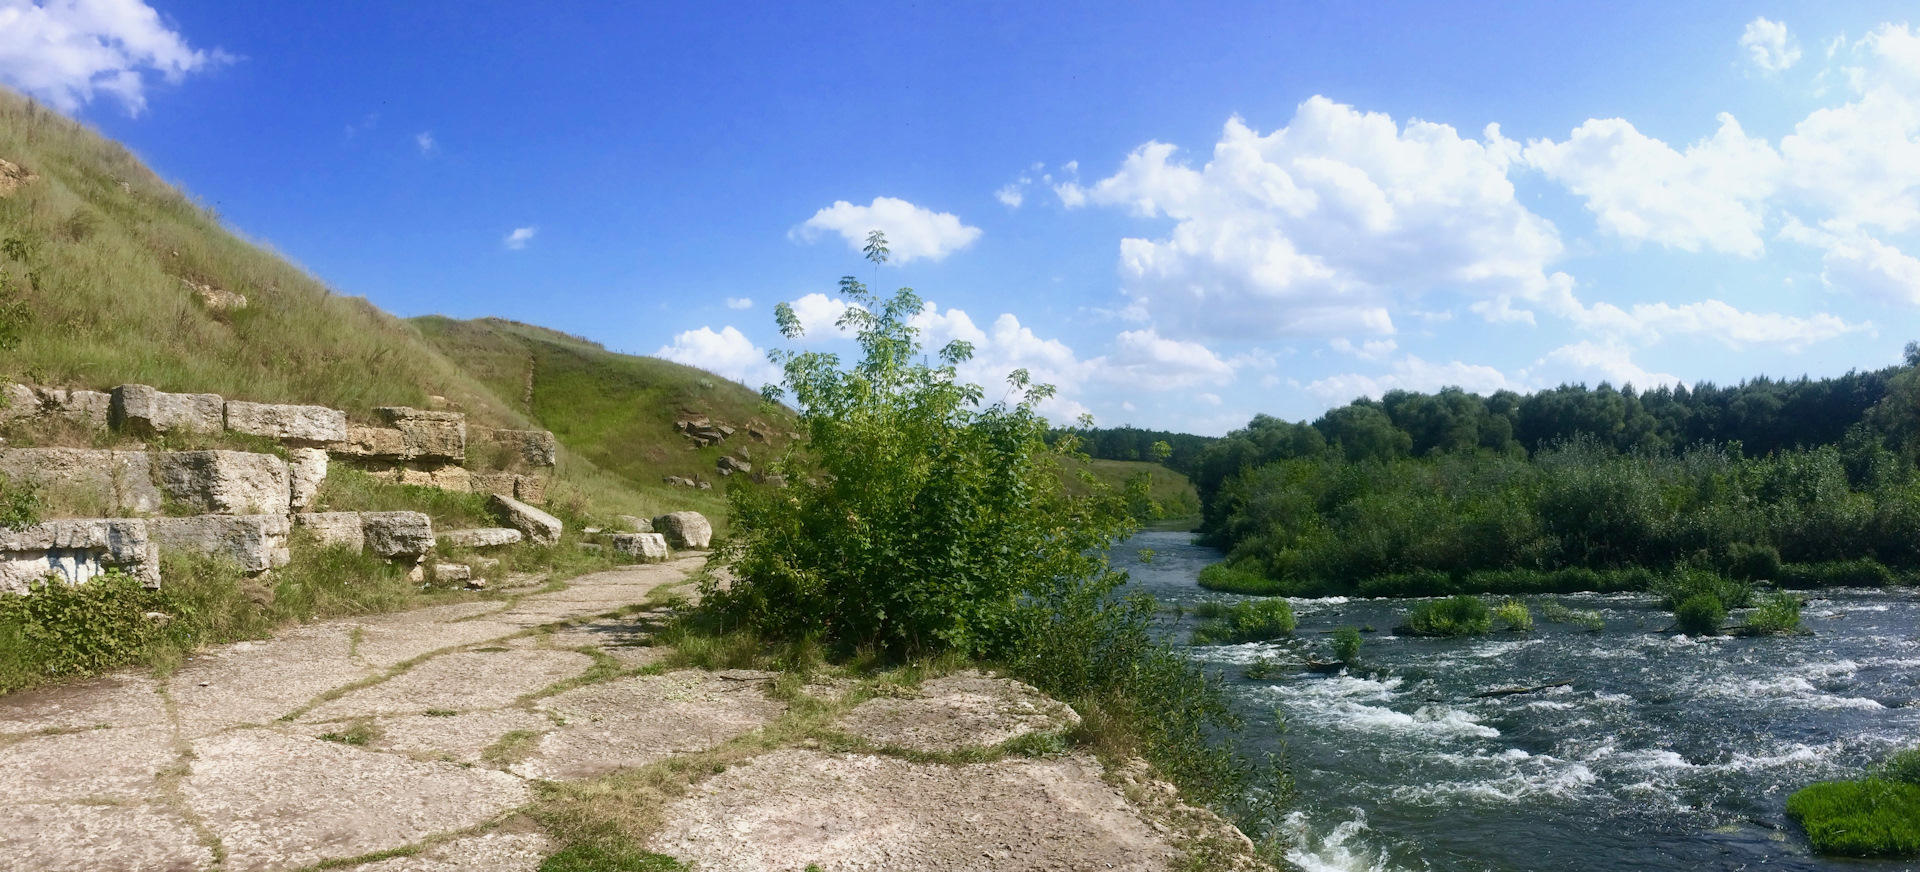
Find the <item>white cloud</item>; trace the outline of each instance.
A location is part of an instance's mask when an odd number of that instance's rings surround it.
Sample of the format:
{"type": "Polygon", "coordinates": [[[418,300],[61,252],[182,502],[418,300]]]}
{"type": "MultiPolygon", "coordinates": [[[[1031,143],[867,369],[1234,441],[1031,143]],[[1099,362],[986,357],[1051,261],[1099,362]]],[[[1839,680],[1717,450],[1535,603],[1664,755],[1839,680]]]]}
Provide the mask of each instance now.
{"type": "Polygon", "coordinates": [[[1644,135],[1623,119],[1589,120],[1574,130],[1567,141],[1534,140],[1523,150],[1526,162],[1584,198],[1602,230],[1633,243],[1649,241],[1689,251],[1707,249],[1749,256],[1762,254],[1763,201],[1773,193],[1784,166],[1780,156],[1764,139],[1749,138],[1731,115],[1722,113],[1717,134],[1679,152],[1659,140],[1644,135]]]}
{"type": "Polygon", "coordinates": [[[23,0],[0,0],[0,80],[70,113],[91,101],[98,91],[118,98],[130,114],[138,115],[145,107],[146,72],[157,73],[168,82],[178,82],[188,73],[232,59],[218,50],[211,52],[191,48],[180,34],[170,29],[155,10],[140,0],[47,0],[43,4],[23,0]]]}
{"type": "Polygon", "coordinates": [[[503,245],[510,250],[519,250],[524,249],[537,233],[537,227],[529,226],[514,229],[503,238],[503,245]]]}
{"type": "Polygon", "coordinates": [[[1139,216],[1172,218],[1176,225],[1164,239],[1125,238],[1119,249],[1125,291],[1164,329],[1177,335],[1265,337],[1294,333],[1391,333],[1394,305],[1428,290],[1456,289],[1477,295],[1523,292],[1546,282],[1545,265],[1563,251],[1554,226],[1519,204],[1506,174],[1518,147],[1489,127],[1487,143],[1461,138],[1452,127],[1414,120],[1401,126],[1388,117],[1315,97],[1300,105],[1288,126],[1263,137],[1236,117],[1228,122],[1210,160],[1198,170],[1176,160],[1174,146],[1152,141],[1133,151],[1117,173],[1088,187],[1066,182],[1055,188],[1067,208],[1088,204],[1123,207],[1139,216]]]}
{"type": "MultiPolygon", "coordinates": [[[[1649,343],[1677,336],[1699,337],[1715,340],[1735,350],[1755,346],[1772,346],[1795,352],[1812,343],[1833,339],[1850,333],[1872,330],[1872,323],[1852,323],[1828,313],[1801,316],[1745,311],[1716,299],[1680,305],[1665,303],[1633,304],[1625,308],[1604,301],[1585,306],[1574,296],[1572,279],[1557,273],[1545,288],[1533,296],[1534,301],[1551,314],[1565,318],[1584,331],[1607,338],[1612,343],[1649,343]]],[[[1500,299],[1484,313],[1497,322],[1503,318],[1501,311],[1531,319],[1531,313],[1508,308],[1511,301],[1500,299]]]]}
{"type": "Polygon", "coordinates": [[[1556,349],[1537,362],[1532,371],[1540,388],[1566,383],[1607,381],[1617,387],[1630,384],[1640,391],[1661,385],[1680,385],[1682,380],[1676,375],[1647,371],[1631,360],[1631,350],[1618,345],[1582,341],[1556,349]]]}
{"type": "Polygon", "coordinates": [[[751,308],[754,301],[750,298],[742,298],[728,297],[725,301],[727,308],[737,310],[743,310],[751,308]]]}
{"type": "Polygon", "coordinates": [[[1757,16],[1746,28],[1739,41],[1740,45],[1748,49],[1753,63],[1764,70],[1776,72],[1788,69],[1800,59],[1802,52],[1784,24],[1757,16]]]}
{"type": "Polygon", "coordinates": [[[1211,393],[1202,393],[1195,395],[1195,399],[1208,404],[1217,406],[1222,403],[1222,398],[1215,394],[1211,393]]]}
{"type": "Polygon", "coordinates": [[[424,131],[415,135],[415,142],[421,154],[430,154],[438,149],[438,144],[430,131],[424,131]]]}
{"type": "Polygon", "coordinates": [[[1812,112],[1781,140],[1780,151],[1788,164],[1787,179],[1795,201],[1823,212],[1822,220],[1833,220],[1846,227],[1873,226],[1896,234],[1920,228],[1920,35],[1905,25],[1882,25],[1853,45],[1862,65],[1847,70],[1857,100],[1812,112]]]}
{"type": "Polygon", "coordinates": [[[892,261],[902,263],[922,258],[939,261],[955,251],[970,245],[983,234],[979,228],[965,225],[952,213],[937,213],[897,198],[877,197],[869,206],[861,206],[838,200],[830,207],[822,209],[792,232],[790,236],[812,242],[824,232],[834,232],[843,237],[854,251],[862,250],[871,231],[878,230],[885,232],[892,261]]]}
{"type": "Polygon", "coordinates": [[[1358,347],[1344,336],[1330,340],[1330,346],[1340,352],[1352,355],[1362,360],[1375,361],[1385,360],[1390,354],[1398,348],[1398,343],[1392,339],[1363,341],[1358,347]]]}
{"type": "Polygon", "coordinates": [[[1886,303],[1920,305],[1920,260],[1855,228],[1848,228],[1838,222],[1829,221],[1818,230],[1791,221],[1781,232],[1782,237],[1824,248],[1822,281],[1828,286],[1841,288],[1886,303]]]}
{"type": "Polygon", "coordinates": [[[1413,355],[1406,355],[1393,362],[1390,372],[1382,375],[1342,374],[1314,381],[1305,386],[1305,390],[1329,405],[1336,405],[1360,397],[1377,397],[1396,389],[1431,393],[1444,387],[1457,386],[1474,393],[1489,394],[1502,389],[1524,390],[1523,386],[1493,367],[1455,361],[1443,364],[1431,363],[1413,355]]]}
{"type": "Polygon", "coordinates": [[[994,195],[1002,204],[1015,209],[1019,208],[1024,203],[1024,193],[1020,183],[1010,183],[997,190],[994,195]]]}
{"type": "Polygon", "coordinates": [[[706,370],[755,388],[780,381],[781,372],[768,361],[764,350],[755,346],[745,335],[729,324],[717,333],[707,326],[677,334],[671,343],[656,351],[655,356],[706,370]]]}
{"type": "Polygon", "coordinates": [[[822,293],[811,293],[788,303],[800,323],[805,339],[853,338],[853,331],[840,329],[836,324],[849,306],[848,302],[839,298],[830,298],[822,293]]]}
{"type": "Polygon", "coordinates": [[[1235,368],[1201,343],[1163,338],[1152,329],[1122,332],[1116,336],[1111,352],[1089,363],[1102,379],[1117,384],[1148,390],[1165,390],[1205,384],[1227,384],[1235,379],[1235,368]]]}

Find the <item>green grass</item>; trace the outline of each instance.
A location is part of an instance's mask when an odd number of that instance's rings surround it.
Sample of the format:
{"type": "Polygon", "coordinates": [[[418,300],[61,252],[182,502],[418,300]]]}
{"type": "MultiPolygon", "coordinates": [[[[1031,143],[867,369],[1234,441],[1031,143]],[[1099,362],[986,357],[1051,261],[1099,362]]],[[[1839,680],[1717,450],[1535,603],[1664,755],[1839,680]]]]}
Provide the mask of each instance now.
{"type": "Polygon", "coordinates": [[[1798,630],[1801,618],[1802,601],[1799,596],[1791,593],[1781,592],[1764,597],[1758,606],[1749,612],[1742,627],[1743,632],[1754,634],[1771,634],[1790,633],[1798,630]]]}
{"type": "Polygon", "coordinates": [[[1272,640],[1290,635],[1296,627],[1296,619],[1289,603],[1282,599],[1247,600],[1229,605],[1211,602],[1202,603],[1193,611],[1205,621],[1193,631],[1192,645],[1230,644],[1272,640]]]}
{"type": "Polygon", "coordinates": [[[1162,519],[1148,523],[1151,529],[1186,530],[1197,526],[1200,507],[1197,491],[1186,476],[1157,463],[1134,461],[1092,459],[1088,461],[1069,460],[1063,467],[1068,492],[1081,497],[1089,490],[1076,476],[1079,471],[1089,471],[1097,481],[1119,492],[1123,491],[1128,480],[1143,473],[1149,475],[1148,497],[1162,509],[1162,519]]]}
{"type": "Polygon", "coordinates": [[[1198,582],[1201,587],[1214,591],[1262,596],[1288,595],[1294,592],[1287,583],[1221,562],[1208,565],[1202,569],[1198,577],[1198,582]]]}
{"type": "Polygon", "coordinates": [[[312,510],[320,512],[365,512],[418,511],[430,515],[436,531],[501,526],[489,508],[490,495],[449,491],[431,487],[384,482],[366,473],[340,464],[330,464],[327,476],[315,498],[312,510]]]}
{"type": "Polygon", "coordinates": [[[1443,637],[1488,634],[1492,628],[1493,614],[1484,601],[1472,595],[1457,595],[1446,599],[1420,603],[1409,612],[1406,623],[1398,630],[1409,635],[1443,637]]]}
{"type": "Polygon", "coordinates": [[[1787,811],[1806,831],[1813,848],[1818,854],[1866,857],[1912,857],[1920,854],[1920,786],[1876,778],[1858,780],[1816,783],[1794,793],[1787,799],[1787,811]]]}
{"type": "Polygon", "coordinates": [[[1510,598],[1492,609],[1492,617],[1503,625],[1506,629],[1521,632],[1530,632],[1533,628],[1533,620],[1531,612],[1525,603],[1510,598]]]}
{"type": "Polygon", "coordinates": [[[1719,635],[1726,618],[1726,609],[1719,599],[1708,593],[1699,593],[1690,597],[1674,608],[1676,625],[1680,631],[1689,635],[1702,636],[1719,635]]]}

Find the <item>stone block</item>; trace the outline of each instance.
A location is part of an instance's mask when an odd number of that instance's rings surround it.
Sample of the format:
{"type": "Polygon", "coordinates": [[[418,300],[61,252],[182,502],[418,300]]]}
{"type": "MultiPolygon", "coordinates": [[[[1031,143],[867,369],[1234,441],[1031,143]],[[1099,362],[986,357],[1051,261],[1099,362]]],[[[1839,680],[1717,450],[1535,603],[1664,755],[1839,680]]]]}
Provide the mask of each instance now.
{"type": "Polygon", "coordinates": [[[496,494],[492,497],[492,504],[508,524],[523,533],[532,541],[538,544],[549,545],[556,544],[563,530],[563,523],[551,515],[516,499],[496,494]]]}
{"type": "Polygon", "coordinates": [[[667,561],[671,556],[665,537],[658,533],[619,533],[608,536],[609,542],[615,551],[647,563],[667,561]]]}
{"type": "Polygon", "coordinates": [[[170,500],[200,513],[238,515],[257,514],[288,514],[291,490],[288,465],[274,455],[222,450],[186,452],[168,452],[157,455],[162,489],[170,500]]]}
{"type": "Polygon", "coordinates": [[[151,588],[160,585],[158,552],[146,519],[73,519],[48,521],[15,530],[0,527],[0,591],[25,594],[30,583],[56,573],[69,583],[80,583],[114,568],[138,579],[151,588]]]}
{"type": "Polygon", "coordinates": [[[121,385],[113,390],[110,396],[109,419],[113,426],[142,434],[158,434],[178,432],[219,433],[224,427],[224,398],[214,394],[192,394],[163,392],[147,385],[121,385]]]}
{"type": "Polygon", "coordinates": [[[398,431],[402,438],[402,457],[408,459],[422,459],[463,460],[465,456],[466,430],[464,415],[459,413],[426,411],[407,407],[381,407],[375,411],[388,422],[388,426],[398,431]]]}
{"type": "Polygon", "coordinates": [[[537,430],[493,430],[489,436],[494,442],[508,446],[527,463],[537,467],[553,467],[557,462],[557,442],[551,431],[537,430]]]}
{"type": "Polygon", "coordinates": [[[148,521],[152,537],[159,547],[228,558],[245,572],[254,573],[285,565],[289,562],[288,539],[291,523],[285,514],[220,515],[209,514],[182,518],[155,518],[148,521]]]}
{"type": "Polygon", "coordinates": [[[406,446],[404,435],[399,430],[389,427],[375,427],[348,425],[346,439],[329,447],[333,452],[345,455],[364,457],[401,458],[405,454],[406,446]]]}
{"type": "Polygon", "coordinates": [[[524,535],[520,530],[508,528],[480,528],[446,531],[438,534],[439,541],[449,547],[468,548],[479,548],[498,547],[517,544],[524,540],[524,535]]]}
{"type": "Polygon", "coordinates": [[[474,488],[472,473],[459,465],[440,461],[370,461],[364,467],[365,471],[374,478],[394,483],[437,488],[457,492],[471,492],[474,488]]]}
{"type": "Polygon", "coordinates": [[[341,411],[320,406],[267,404],[228,400],[224,405],[225,428],[237,432],[302,443],[321,444],[341,442],[347,438],[346,415],[341,411]]]}
{"type": "Polygon", "coordinates": [[[325,512],[293,515],[293,525],[311,531],[317,544],[324,546],[345,546],[355,551],[365,549],[364,522],[360,512],[325,512]]]}
{"type": "Polygon", "coordinates": [[[330,454],[325,450],[317,448],[291,448],[289,452],[290,505],[293,511],[302,511],[313,502],[327,474],[330,454]]]}
{"type": "Polygon", "coordinates": [[[108,426],[111,398],[109,394],[96,391],[49,388],[36,389],[44,414],[65,419],[95,429],[104,429],[108,426]]]}
{"type": "Polygon", "coordinates": [[[650,519],[624,515],[619,515],[616,519],[631,532],[648,533],[653,532],[650,519]]]}
{"type": "Polygon", "coordinates": [[[711,524],[698,512],[683,511],[663,515],[652,519],[652,530],[664,534],[669,545],[674,548],[704,550],[709,547],[712,533],[711,524]]]}
{"type": "Polygon", "coordinates": [[[544,502],[549,478],[539,475],[516,475],[514,483],[515,497],[522,502],[531,503],[544,502]]]}
{"type": "Polygon", "coordinates": [[[430,518],[422,512],[361,512],[366,547],[381,557],[416,557],[432,551],[435,541],[430,518]]]}
{"type": "Polygon", "coordinates": [[[441,582],[466,582],[472,578],[471,566],[463,564],[434,564],[433,571],[435,580],[441,582]]]}
{"type": "Polygon", "coordinates": [[[145,452],[62,448],[0,449],[0,472],[12,480],[29,482],[45,490],[62,495],[63,501],[72,504],[96,504],[104,514],[159,512],[163,504],[162,491],[154,483],[151,455],[145,452]]]}

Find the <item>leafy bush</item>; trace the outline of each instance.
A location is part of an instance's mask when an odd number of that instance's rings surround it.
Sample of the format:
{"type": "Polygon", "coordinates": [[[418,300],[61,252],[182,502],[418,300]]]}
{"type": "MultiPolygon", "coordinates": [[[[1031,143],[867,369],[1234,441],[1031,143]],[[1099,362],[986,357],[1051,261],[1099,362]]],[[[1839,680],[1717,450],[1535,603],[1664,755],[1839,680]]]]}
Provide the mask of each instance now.
{"type": "Polygon", "coordinates": [[[1778,578],[1780,586],[1799,589],[1830,587],[1885,587],[1895,582],[1895,574],[1887,566],[1869,558],[1809,564],[1788,564],[1783,567],[1778,578]]]}
{"type": "Polygon", "coordinates": [[[1493,609],[1492,616],[1510,630],[1528,632],[1533,629],[1533,619],[1530,611],[1526,604],[1514,599],[1508,599],[1493,609]]]}
{"type": "Polygon", "coordinates": [[[1780,577],[1783,566],[1778,549],[1770,545],[1742,542],[1731,545],[1728,549],[1728,573],[1734,578],[1748,581],[1775,580],[1780,577]]]}
{"type": "Polygon", "coordinates": [[[1872,857],[1911,857],[1920,854],[1920,785],[1868,777],[1862,780],[1815,783],[1794,793],[1787,799],[1786,810],[1806,830],[1815,852],[1830,855],[1872,857]]]}
{"type": "Polygon", "coordinates": [[[1726,609],[1720,599],[1709,593],[1699,593],[1681,602],[1675,610],[1676,625],[1683,633],[1696,636],[1718,635],[1726,618],[1726,609]]]}
{"type": "Polygon", "coordinates": [[[28,594],[0,593],[0,693],[51,679],[91,674],[142,658],[165,631],[160,621],[146,617],[151,612],[165,614],[166,602],[159,591],[146,589],[137,579],[113,571],[82,584],[69,584],[57,577],[33,583],[28,594]]]}
{"type": "Polygon", "coordinates": [[[1194,630],[1192,641],[1195,645],[1230,644],[1271,640],[1290,635],[1296,627],[1296,618],[1287,600],[1274,598],[1239,602],[1215,611],[1210,615],[1197,609],[1196,614],[1212,618],[1194,630]]]}
{"type": "Polygon", "coordinates": [[[1230,565],[1225,562],[1216,562],[1205,567],[1199,573],[1198,582],[1201,587],[1214,591],[1261,596],[1282,595],[1289,592],[1287,583],[1267,578],[1260,574],[1230,565]]]}
{"type": "Polygon", "coordinates": [[[1661,595],[1663,607],[1673,611],[1683,602],[1703,594],[1714,598],[1724,611],[1744,607],[1750,604],[1752,597],[1752,586],[1746,583],[1722,577],[1708,570],[1683,567],[1664,576],[1655,583],[1653,591],[1661,595]]]}
{"type": "Polygon", "coordinates": [[[1475,596],[1462,594],[1445,599],[1420,603],[1411,610],[1401,631],[1411,635],[1444,637],[1468,635],[1486,635],[1492,629],[1492,614],[1485,602],[1475,596]]]}
{"type": "Polygon", "coordinates": [[[1344,663],[1352,663],[1357,657],[1358,653],[1362,646],[1362,636],[1358,629],[1348,626],[1337,629],[1334,634],[1332,642],[1335,659],[1344,663]]]}
{"type": "Polygon", "coordinates": [[[1574,610],[1558,602],[1549,602],[1540,607],[1543,619],[1555,623],[1570,623],[1592,632],[1599,632],[1604,629],[1605,621],[1598,611],[1588,610],[1574,610]]]}
{"type": "Polygon", "coordinates": [[[1766,634],[1790,633],[1798,629],[1801,618],[1802,599],[1793,593],[1779,592],[1764,598],[1759,605],[1747,614],[1742,630],[1749,633],[1766,634]]]}

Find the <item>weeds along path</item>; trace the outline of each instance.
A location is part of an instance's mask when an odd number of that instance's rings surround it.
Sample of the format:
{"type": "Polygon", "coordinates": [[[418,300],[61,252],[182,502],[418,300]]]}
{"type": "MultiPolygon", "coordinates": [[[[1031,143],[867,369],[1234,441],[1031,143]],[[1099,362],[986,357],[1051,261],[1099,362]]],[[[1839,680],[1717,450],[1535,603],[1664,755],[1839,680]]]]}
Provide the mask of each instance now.
{"type": "Polygon", "coordinates": [[[1060,738],[1076,719],[1071,711],[1015,683],[968,674],[919,683],[920,676],[806,683],[777,673],[663,668],[670,649],[646,646],[699,560],[614,570],[575,579],[563,590],[308,625],[267,640],[208,649],[166,677],[135,671],[0,698],[0,870],[264,870],[326,868],[385,872],[534,871],[556,852],[581,850],[580,835],[695,862],[701,870],[908,869],[1172,868],[1187,808],[1161,800],[1130,801],[1156,792],[1148,782],[1104,778],[1097,760],[1062,752],[1060,738]]]}

